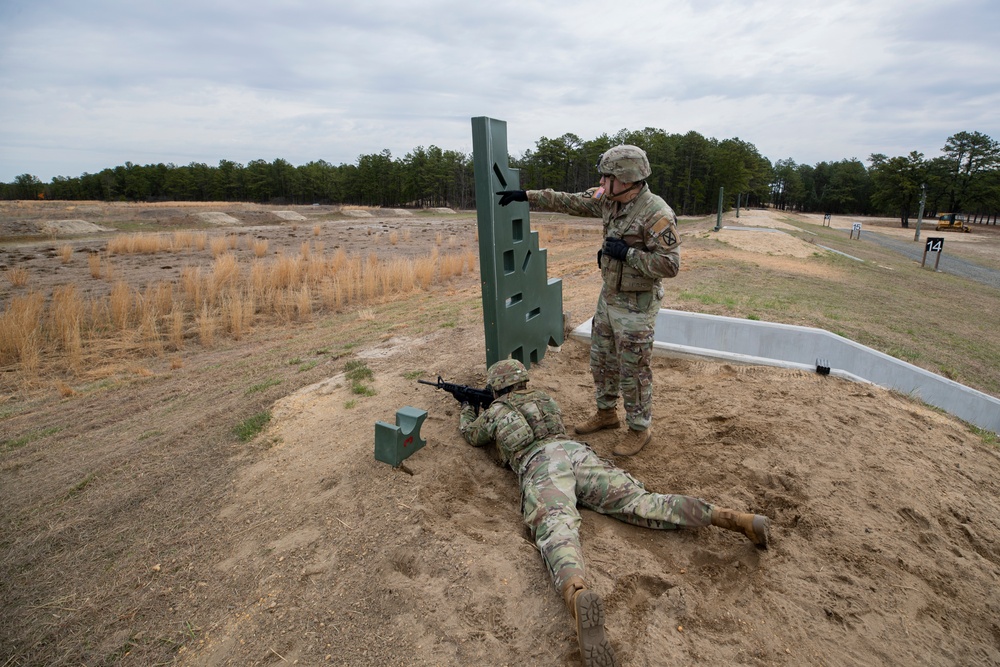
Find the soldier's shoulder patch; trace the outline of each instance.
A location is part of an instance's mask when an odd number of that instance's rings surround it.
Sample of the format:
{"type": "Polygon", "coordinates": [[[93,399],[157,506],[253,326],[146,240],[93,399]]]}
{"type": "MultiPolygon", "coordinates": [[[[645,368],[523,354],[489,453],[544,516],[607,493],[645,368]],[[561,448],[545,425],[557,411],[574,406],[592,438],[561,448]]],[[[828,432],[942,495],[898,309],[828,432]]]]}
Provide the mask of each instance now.
{"type": "Polygon", "coordinates": [[[583,197],[589,199],[593,199],[596,197],[594,196],[599,187],[595,186],[584,191],[582,194],[583,197]]]}
{"type": "Polygon", "coordinates": [[[676,247],[679,242],[673,217],[669,215],[664,215],[655,222],[650,228],[650,235],[653,240],[664,245],[669,249],[676,247]]]}
{"type": "Polygon", "coordinates": [[[657,237],[660,236],[671,229],[673,222],[670,216],[663,216],[656,221],[650,228],[650,232],[653,237],[657,237]]]}

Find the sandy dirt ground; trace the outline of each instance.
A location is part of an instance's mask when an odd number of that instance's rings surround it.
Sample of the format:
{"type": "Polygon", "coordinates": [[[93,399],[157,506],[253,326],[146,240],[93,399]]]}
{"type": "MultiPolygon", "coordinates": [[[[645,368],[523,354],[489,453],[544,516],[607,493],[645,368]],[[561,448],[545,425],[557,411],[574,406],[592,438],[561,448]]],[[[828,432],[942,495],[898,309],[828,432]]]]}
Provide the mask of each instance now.
{"type": "MultiPolygon", "coordinates": [[[[0,441],[36,431],[48,435],[0,452],[0,593],[0,665],[512,665],[580,665],[570,619],[521,523],[515,478],[485,451],[467,447],[457,430],[458,406],[450,396],[415,382],[416,374],[483,386],[485,358],[477,278],[470,275],[414,301],[402,319],[415,318],[434,301],[457,304],[449,325],[429,328],[355,321],[363,343],[301,375],[288,370],[288,359],[337,342],[322,322],[258,332],[248,340],[190,354],[179,370],[149,359],[149,374],[74,396],[7,397],[0,441]],[[406,405],[429,411],[419,435],[428,443],[405,462],[410,474],[373,460],[374,426],[406,405]],[[346,358],[363,359],[374,372],[375,397],[354,397],[343,373],[346,358]],[[234,422],[264,407],[274,415],[266,431],[250,444],[237,443],[229,431],[234,422]],[[286,381],[251,396],[246,388],[278,373],[284,367],[286,381]]],[[[592,585],[605,599],[609,633],[623,665],[997,665],[1000,657],[1000,453],[953,418],[888,391],[809,373],[660,358],[655,361],[654,442],[636,456],[615,461],[655,491],[686,494],[771,517],[773,543],[767,552],[720,528],[663,533],[631,526],[583,510],[582,538],[592,585]]],[[[570,339],[532,368],[532,384],[557,397],[569,425],[586,417],[594,404],[586,344],[570,339]]],[[[550,276],[562,276],[565,308],[573,325],[590,317],[600,284],[591,263],[598,235],[573,232],[572,239],[549,251],[550,276]]],[[[760,263],[808,263],[796,238],[781,247],[743,235],[732,252],[760,252],[760,263]]],[[[368,243],[356,220],[325,222],[343,243],[368,243]]],[[[449,229],[470,245],[472,231],[445,218],[402,223],[449,229]]],[[[585,440],[607,458],[622,431],[603,431],[585,440]]],[[[761,212],[726,224],[780,222],[778,214],[761,212]]],[[[45,262],[45,253],[19,245],[17,258],[45,262]]],[[[287,220],[275,227],[274,238],[291,232],[287,220]]],[[[387,317],[391,303],[375,306],[377,317],[387,317]]],[[[245,221],[247,212],[225,208],[227,214],[245,221]]],[[[697,267],[697,250],[684,257],[697,267]]]]}

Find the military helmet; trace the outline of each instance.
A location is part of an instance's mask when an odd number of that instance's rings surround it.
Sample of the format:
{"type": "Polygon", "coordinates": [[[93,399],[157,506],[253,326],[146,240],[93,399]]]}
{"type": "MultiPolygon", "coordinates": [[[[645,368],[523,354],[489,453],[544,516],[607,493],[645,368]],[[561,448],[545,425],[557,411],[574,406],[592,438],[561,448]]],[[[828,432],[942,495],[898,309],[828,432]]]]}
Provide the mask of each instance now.
{"type": "Polygon", "coordinates": [[[639,147],[631,145],[620,145],[612,148],[601,155],[598,164],[598,172],[602,175],[611,175],[621,182],[634,183],[644,180],[652,174],[646,153],[639,147]]]}
{"type": "Polygon", "coordinates": [[[521,362],[515,359],[505,359],[495,363],[488,369],[487,376],[487,385],[495,394],[507,388],[523,382],[527,382],[529,378],[527,370],[521,362]]]}

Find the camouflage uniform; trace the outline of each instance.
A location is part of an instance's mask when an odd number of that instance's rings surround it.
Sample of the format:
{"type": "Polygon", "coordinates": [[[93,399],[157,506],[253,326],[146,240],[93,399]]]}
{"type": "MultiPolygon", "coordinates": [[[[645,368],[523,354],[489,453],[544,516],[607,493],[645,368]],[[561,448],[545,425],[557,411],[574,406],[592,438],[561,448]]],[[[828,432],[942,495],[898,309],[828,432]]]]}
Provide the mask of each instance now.
{"type": "Polygon", "coordinates": [[[620,391],[623,397],[627,425],[634,430],[641,431],[650,427],[652,412],[652,378],[651,361],[655,318],[664,297],[661,278],[677,276],[680,262],[679,242],[674,211],[644,183],[636,199],[624,204],[592,196],[596,188],[577,194],[543,190],[526,191],[528,201],[542,209],[573,215],[602,218],[604,237],[622,238],[630,246],[625,263],[604,255],[600,261],[603,283],[592,325],[591,368],[594,379],[597,408],[615,409],[620,391]]]}
{"type": "Polygon", "coordinates": [[[542,391],[525,389],[513,391],[498,398],[477,417],[472,406],[464,405],[460,418],[460,429],[467,442],[479,448],[495,441],[501,459],[517,473],[521,490],[523,520],[530,529],[558,590],[562,590],[568,579],[575,576],[584,577],[584,563],[579,537],[580,516],[577,504],[629,523],[654,529],[669,530],[684,526],[710,526],[713,506],[702,500],[687,496],[651,493],[626,472],[601,459],[587,445],[568,439],[559,407],[549,395],[542,391]]]}

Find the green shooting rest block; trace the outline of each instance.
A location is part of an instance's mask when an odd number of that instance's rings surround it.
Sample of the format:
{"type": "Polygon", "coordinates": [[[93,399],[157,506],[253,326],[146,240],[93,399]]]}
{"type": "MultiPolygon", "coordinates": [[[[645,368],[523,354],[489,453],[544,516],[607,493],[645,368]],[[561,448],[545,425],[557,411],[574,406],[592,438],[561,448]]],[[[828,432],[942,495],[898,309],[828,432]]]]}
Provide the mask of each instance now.
{"type": "Polygon", "coordinates": [[[546,250],[539,248],[538,233],[530,230],[528,203],[516,202],[500,208],[495,191],[519,189],[519,171],[508,166],[506,122],[485,117],[476,117],[472,120],[473,138],[473,158],[475,178],[481,280],[487,368],[499,360],[510,358],[518,359],[528,368],[542,359],[548,345],[561,345],[563,341],[562,285],[559,279],[548,279],[546,250]]]}
{"type": "Polygon", "coordinates": [[[395,467],[399,467],[402,461],[424,446],[427,442],[420,437],[420,428],[428,414],[426,410],[406,406],[396,412],[396,426],[380,421],[375,423],[375,459],[395,467]]]}

